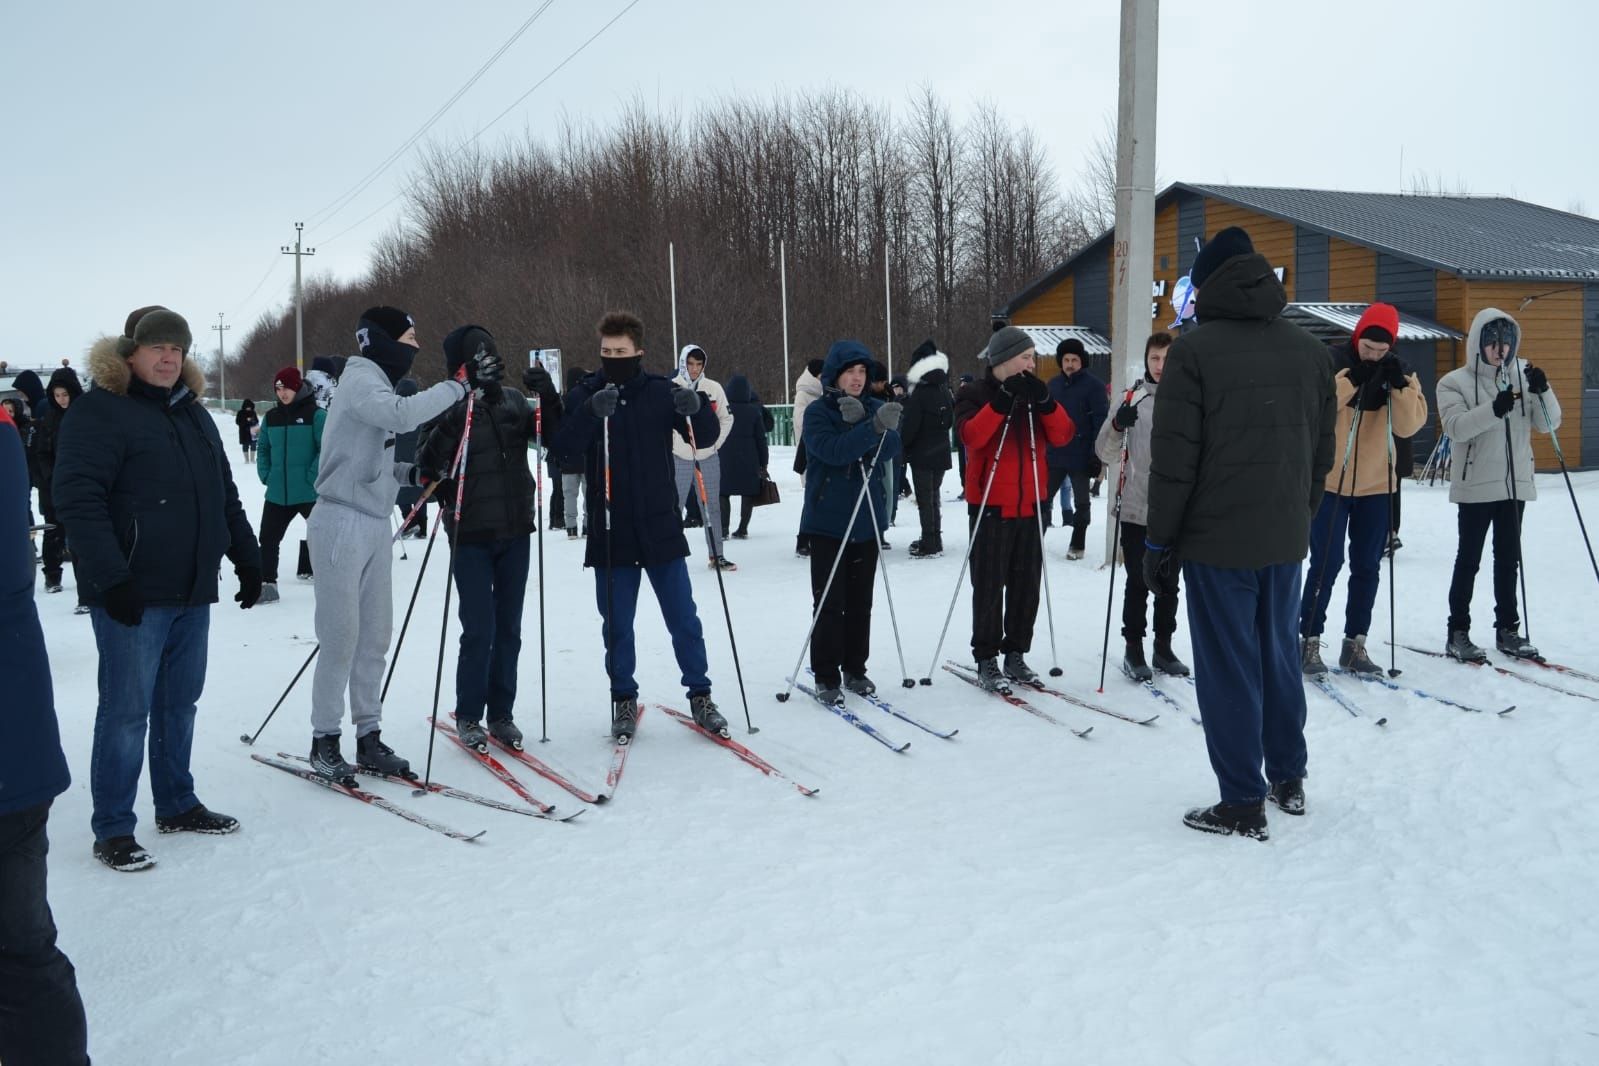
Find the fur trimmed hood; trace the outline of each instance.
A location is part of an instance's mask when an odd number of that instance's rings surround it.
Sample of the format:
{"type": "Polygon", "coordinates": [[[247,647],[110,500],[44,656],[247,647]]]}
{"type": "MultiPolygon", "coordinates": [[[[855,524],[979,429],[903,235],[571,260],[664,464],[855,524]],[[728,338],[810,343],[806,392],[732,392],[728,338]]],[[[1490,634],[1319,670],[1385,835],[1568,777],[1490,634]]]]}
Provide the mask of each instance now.
{"type": "Polygon", "coordinates": [[[944,353],[936,351],[932,354],[921,358],[915,361],[906,375],[906,381],[912,389],[930,373],[934,371],[942,371],[947,374],[949,367],[949,357],[944,353]]]}
{"type": "MultiPolygon", "coordinates": [[[[88,356],[88,367],[90,378],[96,387],[118,395],[126,395],[132,375],[126,359],[118,354],[118,337],[103,336],[91,346],[88,356]]],[[[180,381],[199,401],[205,394],[205,375],[193,359],[186,352],[180,371],[180,381]]]]}

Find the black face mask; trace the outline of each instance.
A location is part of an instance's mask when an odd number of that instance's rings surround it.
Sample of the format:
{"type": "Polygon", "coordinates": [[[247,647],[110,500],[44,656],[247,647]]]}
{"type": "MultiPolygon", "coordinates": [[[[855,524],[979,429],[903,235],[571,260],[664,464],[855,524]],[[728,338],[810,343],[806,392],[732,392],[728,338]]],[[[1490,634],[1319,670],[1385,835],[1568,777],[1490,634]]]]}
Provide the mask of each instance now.
{"type": "Polygon", "coordinates": [[[622,385],[636,378],[641,372],[642,355],[623,358],[604,358],[600,360],[603,376],[609,384],[622,385]]]}

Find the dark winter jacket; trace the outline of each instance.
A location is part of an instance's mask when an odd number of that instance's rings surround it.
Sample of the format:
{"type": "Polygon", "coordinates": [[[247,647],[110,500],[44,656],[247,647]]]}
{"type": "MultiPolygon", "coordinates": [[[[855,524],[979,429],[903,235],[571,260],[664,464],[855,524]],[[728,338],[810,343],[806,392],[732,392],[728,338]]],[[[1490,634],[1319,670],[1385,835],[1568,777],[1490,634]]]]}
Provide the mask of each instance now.
{"type": "Polygon", "coordinates": [[[1058,374],[1048,382],[1050,394],[1066,412],[1076,430],[1070,442],[1063,446],[1050,448],[1047,454],[1047,468],[1075,473],[1096,473],[1100,465],[1094,446],[1108,412],[1108,395],[1105,383],[1086,370],[1081,370],[1073,374],[1058,374]]]}
{"type": "Polygon", "coordinates": [[[948,356],[941,352],[935,352],[914,362],[906,378],[911,391],[904,403],[904,410],[900,431],[907,464],[914,469],[933,471],[949,470],[952,464],[950,431],[953,424],[953,395],[948,383],[948,356]]]}
{"type": "Polygon", "coordinates": [[[12,387],[23,394],[27,399],[31,417],[35,420],[40,419],[47,411],[46,405],[48,398],[46,390],[37,373],[32,370],[24,370],[16,375],[12,382],[12,387]]]}
{"type": "Polygon", "coordinates": [[[733,428],[719,450],[721,492],[728,496],[754,495],[760,491],[763,473],[768,463],[766,412],[746,378],[736,374],[728,383],[725,391],[729,408],[733,417],[733,428]]]}
{"type": "Polygon", "coordinates": [[[318,407],[313,389],[303,386],[291,404],[277,406],[268,412],[259,433],[256,463],[258,475],[266,489],[265,497],[268,502],[285,506],[316,502],[315,484],[319,471],[321,440],[327,413],[318,407]]]}
{"type": "MultiPolygon", "coordinates": [[[[505,387],[485,390],[474,402],[472,433],[465,461],[465,479],[462,497],[460,541],[470,543],[529,536],[536,528],[536,484],[530,466],[536,423],[532,405],[520,391],[505,387]]],[[[443,481],[434,495],[440,501],[447,535],[455,536],[454,506],[458,483],[448,476],[466,425],[467,404],[464,400],[421,429],[416,462],[429,479],[443,481]]],[[[558,431],[561,418],[561,399],[552,387],[543,399],[543,431],[546,436],[558,431]]]]}
{"type": "Polygon", "coordinates": [[[252,402],[246,400],[234,417],[238,433],[238,441],[241,446],[250,446],[254,440],[255,435],[252,431],[259,427],[260,420],[252,402]]]}
{"type": "Polygon", "coordinates": [[[1036,412],[1018,401],[1007,416],[992,406],[1000,385],[989,370],[982,378],[964,386],[956,396],[954,411],[956,428],[967,451],[965,495],[969,505],[981,505],[987,487],[987,507],[998,508],[1002,519],[1032,518],[1040,496],[1047,491],[1048,479],[1047,449],[1066,445],[1076,435],[1076,427],[1058,402],[1051,400],[1036,412]]]}
{"type": "MultiPolygon", "coordinates": [[[[588,373],[577,367],[569,367],[565,373],[563,400],[563,410],[572,411],[572,392],[583,380],[588,373]]],[[[562,461],[558,460],[556,465],[562,475],[582,475],[585,470],[585,457],[581,454],[574,457],[570,457],[562,461]]]]}
{"type": "Polygon", "coordinates": [[[0,816],[21,811],[53,799],[69,787],[70,775],[61,747],[53,699],[51,670],[42,630],[34,602],[35,566],[28,536],[30,496],[25,459],[19,435],[13,432],[9,413],[0,406],[0,647],[5,647],[8,660],[21,668],[10,671],[0,706],[0,816]]]}
{"type": "MultiPolygon", "coordinates": [[[[551,449],[562,464],[582,460],[585,472],[588,538],[584,565],[605,568],[608,550],[614,567],[655,566],[688,556],[688,544],[683,532],[672,450],[673,436],[688,440],[688,420],[676,415],[673,400],[674,387],[670,379],[642,372],[620,387],[619,408],[610,421],[609,441],[610,523],[607,535],[604,423],[588,406],[589,397],[607,386],[602,372],[587,374],[570,393],[565,417],[551,441],[551,449]]],[[[720,430],[717,414],[707,402],[691,417],[696,440],[715,440],[720,430]]]]}
{"type": "Polygon", "coordinates": [[[1257,569],[1305,558],[1310,521],[1322,499],[1326,474],[1332,465],[1336,414],[1330,362],[1325,347],[1307,332],[1279,317],[1287,302],[1284,290],[1264,256],[1252,253],[1225,260],[1199,291],[1196,314],[1201,324],[1176,340],[1167,358],[1156,400],[1152,433],[1147,539],[1154,545],[1175,546],[1183,558],[1220,568],[1257,569]]]}
{"type": "Polygon", "coordinates": [[[824,392],[820,399],[812,401],[805,410],[802,438],[807,457],[804,500],[800,532],[843,540],[862,541],[879,539],[887,524],[888,503],[882,469],[891,465],[902,449],[898,431],[880,435],[873,426],[875,413],[884,403],[865,390],[859,398],[866,411],[866,417],[853,425],[845,424],[839,405],[844,393],[835,386],[841,368],[866,350],[856,342],[839,342],[830,350],[820,377],[824,392]],[[856,509],[865,469],[875,455],[868,495],[870,502],[856,509]]]}
{"type": "Polygon", "coordinates": [[[61,427],[53,482],[55,510],[65,528],[76,563],[82,603],[100,605],[107,590],[131,579],[146,606],[198,606],[218,601],[218,569],[224,554],[238,567],[260,567],[257,539],[243,511],[215,422],[199,403],[205,385],[202,371],[186,357],[179,383],[168,391],[134,378],[126,361],[115,353],[115,341],[107,337],[90,353],[90,370],[96,386],[75,402],[61,427]]]}
{"type": "Polygon", "coordinates": [[[83,396],[84,390],[76,372],[63,366],[51,374],[44,404],[44,414],[35,420],[30,437],[31,452],[30,456],[36,481],[43,499],[48,499],[56,461],[56,454],[61,424],[72,407],[63,408],[56,403],[53,391],[58,387],[65,388],[74,402],[83,396]]]}

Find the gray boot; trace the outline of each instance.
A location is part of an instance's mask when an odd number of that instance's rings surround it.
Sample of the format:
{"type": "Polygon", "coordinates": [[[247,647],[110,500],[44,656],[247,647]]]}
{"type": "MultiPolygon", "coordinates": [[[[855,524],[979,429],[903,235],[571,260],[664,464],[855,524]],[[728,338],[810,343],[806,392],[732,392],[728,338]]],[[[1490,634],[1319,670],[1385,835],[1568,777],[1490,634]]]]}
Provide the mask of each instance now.
{"type": "Polygon", "coordinates": [[[1363,634],[1352,637],[1345,637],[1342,643],[1339,660],[1340,669],[1358,675],[1379,676],[1383,673],[1382,669],[1370,659],[1365,646],[1366,636],[1363,634]]]}
{"type": "Polygon", "coordinates": [[[1480,664],[1488,662],[1487,651],[1471,642],[1469,632],[1465,630],[1455,630],[1449,632],[1445,651],[1450,657],[1463,662],[1480,664]]]}
{"type": "Polygon", "coordinates": [[[1302,672],[1306,677],[1317,678],[1325,676],[1329,672],[1321,657],[1320,650],[1323,643],[1315,636],[1306,636],[1301,638],[1301,652],[1302,672]]]}

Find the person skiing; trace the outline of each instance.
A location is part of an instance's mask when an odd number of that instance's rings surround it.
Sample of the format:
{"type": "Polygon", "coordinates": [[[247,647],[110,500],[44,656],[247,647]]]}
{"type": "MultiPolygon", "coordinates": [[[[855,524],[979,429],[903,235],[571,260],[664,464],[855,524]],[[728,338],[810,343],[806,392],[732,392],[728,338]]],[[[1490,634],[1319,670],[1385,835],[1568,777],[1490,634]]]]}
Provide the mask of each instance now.
{"type": "MultiPolygon", "coordinates": [[[[1173,337],[1167,332],[1155,332],[1145,341],[1144,375],[1127,394],[1114,416],[1103,423],[1095,446],[1098,457],[1108,465],[1125,455],[1120,498],[1120,542],[1126,575],[1122,627],[1125,649],[1122,672],[1136,682],[1152,681],[1153,672],[1142,651],[1150,589],[1144,580],[1142,563],[1147,535],[1150,447],[1155,399],[1173,337]]],[[[1176,630],[1179,598],[1175,587],[1155,595],[1153,661],[1154,669],[1170,676],[1188,676],[1191,670],[1176,655],[1170,643],[1176,630]]]]}
{"type": "Polygon", "coordinates": [[[744,539],[748,537],[748,525],[767,473],[769,455],[766,423],[767,413],[745,375],[734,375],[726,387],[727,404],[733,420],[733,426],[718,454],[721,467],[721,517],[723,538],[744,539]],[[729,533],[733,498],[741,500],[738,528],[729,533]]]}
{"type": "Polygon", "coordinates": [[[949,360],[930,337],[912,352],[910,369],[906,377],[910,390],[904,404],[904,419],[900,436],[918,510],[920,537],[909,546],[910,558],[935,558],[942,554],[941,487],[945,474],[952,466],[950,432],[953,422],[953,395],[948,383],[949,360]]]}
{"type": "Polygon", "coordinates": [[[324,426],[315,491],[318,501],[307,523],[313,567],[319,578],[315,587],[315,630],[320,649],[313,678],[311,765],[318,773],[343,781],[354,773],[339,749],[346,691],[357,736],[356,755],[359,765],[387,774],[409,775],[409,763],[382,740],[380,691],[392,628],[392,531],[390,516],[400,484],[418,484],[417,467],[392,461],[394,437],[442,413],[468,393],[466,385],[452,377],[410,397],[398,396],[395,388],[410,370],[419,350],[414,323],[403,310],[379,305],[362,313],[355,333],[361,354],[347,360],[324,426]]]}
{"type": "MultiPolygon", "coordinates": [[[[791,427],[795,447],[794,472],[800,475],[802,487],[807,465],[807,459],[803,443],[803,418],[808,405],[822,396],[820,377],[824,364],[823,358],[809,360],[795,383],[791,427]]],[[[799,557],[809,557],[809,546],[804,535],[800,533],[796,537],[795,555],[799,557]]]]}
{"type": "Polygon", "coordinates": [[[1039,499],[1047,480],[1046,449],[1064,447],[1073,437],[1076,427],[1042,381],[1035,376],[1036,352],[1031,336],[1019,328],[1008,325],[993,333],[984,354],[985,376],[962,388],[955,398],[953,421],[968,450],[965,496],[976,537],[970,549],[973,624],[972,647],[980,686],[991,691],[1001,688],[1005,678],[1024,683],[1036,682],[1037,675],[1023,658],[1030,649],[1040,598],[1044,554],[1035,510],[1050,498],[1039,499]]]}
{"type": "MultiPolygon", "coordinates": [[[[261,604],[272,604],[280,601],[277,585],[280,545],[291,521],[298,515],[308,523],[317,499],[315,486],[318,477],[322,437],[327,416],[317,405],[314,393],[294,366],[286,366],[276,373],[273,387],[278,403],[265,417],[256,458],[257,475],[266,489],[259,533],[264,572],[261,604]]],[[[315,573],[303,541],[299,576],[308,578],[315,573]]]]}
{"type": "Polygon", "coordinates": [[[1048,455],[1049,479],[1044,516],[1046,528],[1051,524],[1053,503],[1058,495],[1064,495],[1062,486],[1068,484],[1072,502],[1070,508],[1062,505],[1062,520],[1073,528],[1066,558],[1077,561],[1083,557],[1091,514],[1091,483],[1100,471],[1094,451],[1099,432],[1108,414],[1107,386],[1085,368],[1086,351],[1082,341],[1068,337],[1057,344],[1056,357],[1059,373],[1048,382],[1050,396],[1064,409],[1077,431],[1066,445],[1050,448],[1048,455]]]}
{"type": "Polygon", "coordinates": [[[451,469],[466,427],[467,403],[461,400],[423,430],[416,460],[427,481],[440,481],[441,520],[452,545],[454,579],[459,598],[458,615],[462,626],[456,672],[456,727],[459,738],[471,748],[487,751],[487,734],[514,748],[521,748],[524,735],[514,721],[523,605],[529,573],[531,537],[538,524],[535,478],[529,466],[530,448],[539,433],[551,434],[558,428],[562,403],[548,372],[538,364],[523,372],[523,383],[543,406],[538,420],[528,397],[502,385],[504,366],[491,333],[480,325],[464,325],[448,333],[442,344],[450,375],[464,369],[467,383],[476,391],[459,520],[453,511],[457,488],[451,469]]]}
{"type": "Polygon", "coordinates": [[[1330,362],[1324,345],[1280,316],[1288,302],[1282,283],[1242,229],[1228,226],[1197,253],[1190,276],[1197,293],[1198,326],[1177,338],[1166,360],[1153,410],[1144,579],[1156,596],[1177,594],[1179,565],[1188,596],[1189,631],[1195,658],[1196,689],[1210,762],[1219,784],[1220,803],[1188,810],[1182,821],[1197,831],[1268,838],[1264,801],[1269,797],[1285,814],[1304,814],[1307,755],[1304,733],[1306,702],[1296,640],[1302,563],[1307,553],[1310,523],[1332,464],[1335,404],[1330,362]]]}
{"type": "MultiPolygon", "coordinates": [[[[38,482],[41,514],[44,522],[53,527],[44,531],[42,553],[44,585],[47,593],[61,593],[67,541],[65,528],[57,513],[52,488],[61,428],[72,403],[83,395],[82,385],[76,373],[68,367],[61,367],[52,373],[46,394],[44,415],[34,423],[32,437],[32,457],[38,482]]],[[[83,602],[80,589],[80,607],[83,602]]]]}
{"type": "Polygon", "coordinates": [[[186,320],[167,308],[152,305],[130,313],[119,338],[102,338],[90,351],[89,366],[95,387],[81,396],[61,424],[53,478],[54,504],[67,530],[83,601],[88,604],[99,658],[99,691],[90,774],[94,856],[112,869],[125,872],[148,868],[155,861],[135,838],[135,805],[148,732],[150,780],[158,831],[226,834],[238,829],[238,819],[207,808],[197,797],[190,765],[195,719],[206,676],[211,605],[218,600],[218,569],[224,555],[232,561],[239,586],[234,598],[244,610],[256,605],[262,586],[259,547],[239,499],[216,422],[201,405],[205,373],[188,355],[193,340],[186,320]]]}
{"type": "Polygon", "coordinates": [[[1388,537],[1392,494],[1397,484],[1392,438],[1410,436],[1425,424],[1429,408],[1417,377],[1392,351],[1399,329],[1399,312],[1391,304],[1372,303],[1360,316],[1350,340],[1331,347],[1338,414],[1334,443],[1350,441],[1357,413],[1360,421],[1351,446],[1327,476],[1325,490],[1311,527],[1309,565],[1304,578],[1299,620],[1301,666],[1306,677],[1324,676],[1328,670],[1321,657],[1322,634],[1332,590],[1341,569],[1347,536],[1350,574],[1339,668],[1352,673],[1379,677],[1383,670],[1372,661],[1365,646],[1380,581],[1381,562],[1388,537]]]}
{"type": "Polygon", "coordinates": [[[1442,426],[1456,450],[1451,473],[1450,500],[1457,505],[1459,538],[1450,589],[1446,650],[1451,657],[1468,662],[1487,662],[1486,652],[1470,640],[1470,606],[1485,539],[1492,528],[1496,648],[1505,655],[1536,660],[1540,653],[1521,633],[1516,584],[1521,558],[1521,527],[1526,502],[1536,499],[1531,434],[1533,430],[1552,435],[1561,425],[1561,408],[1544,370],[1519,357],[1521,330],[1515,318],[1492,306],[1475,315],[1467,337],[1467,363],[1445,375],[1437,385],[1437,404],[1442,426]]]}
{"type": "Polygon", "coordinates": [[[248,461],[255,458],[259,420],[253,400],[246,398],[242,402],[235,418],[239,442],[243,456],[248,461]]]}
{"type": "Polygon", "coordinates": [[[618,743],[630,742],[638,717],[634,618],[641,581],[647,576],[658,600],[696,723],[708,731],[725,735],[728,725],[713,701],[704,639],[685,560],[690,552],[680,519],[682,504],[672,465],[663,460],[677,438],[686,440],[690,425],[698,441],[715,439],[720,430],[719,417],[700,391],[677,387],[671,379],[643,372],[644,325],[634,314],[613,310],[598,322],[601,370],[587,375],[572,391],[551,448],[561,462],[585,460],[588,539],[584,565],[593,569],[611,692],[611,734],[618,743]]]}
{"type": "Polygon", "coordinates": [[[867,675],[874,581],[889,492],[878,468],[892,463],[901,446],[897,431],[904,407],[870,396],[867,383],[873,355],[857,340],[841,340],[832,345],[820,376],[824,397],[808,406],[802,431],[808,461],[800,533],[809,541],[813,611],[820,610],[809,650],[818,693],[823,702],[841,702],[841,686],[861,695],[873,695],[877,688],[867,675]],[[868,485],[868,505],[856,508],[863,482],[868,485]]]}
{"type": "Polygon", "coordinates": [[[697,452],[684,437],[674,436],[672,442],[677,489],[681,508],[687,506],[691,497],[698,502],[695,469],[696,458],[707,498],[701,517],[711,534],[711,567],[729,571],[738,569],[723,554],[723,519],[720,503],[721,464],[718,452],[733,428],[733,419],[723,387],[705,374],[707,360],[704,350],[697,345],[684,345],[680,355],[681,370],[672,383],[681,388],[701,393],[717,418],[718,430],[712,439],[696,434],[697,452]]]}

